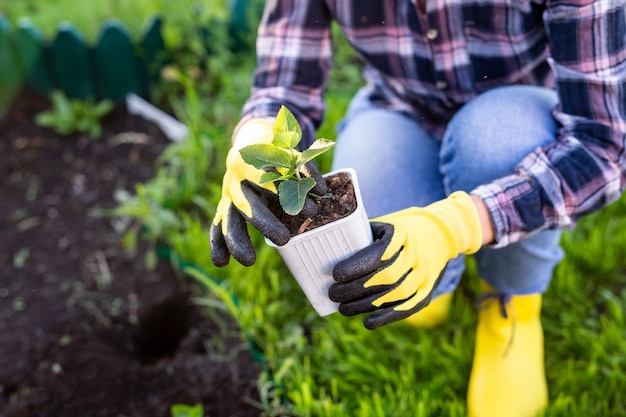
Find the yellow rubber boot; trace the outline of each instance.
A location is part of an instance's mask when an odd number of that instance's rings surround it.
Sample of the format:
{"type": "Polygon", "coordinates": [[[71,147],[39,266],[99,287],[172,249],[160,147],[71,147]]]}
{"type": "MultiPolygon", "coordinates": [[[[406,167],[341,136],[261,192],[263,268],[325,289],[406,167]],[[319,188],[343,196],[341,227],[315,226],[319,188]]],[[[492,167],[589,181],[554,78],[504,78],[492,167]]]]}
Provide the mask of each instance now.
{"type": "Polygon", "coordinates": [[[427,328],[427,329],[435,327],[442,323],[447,317],[451,304],[454,293],[450,292],[441,295],[432,300],[427,307],[412,315],[405,319],[405,322],[415,327],[427,328]]]}
{"type": "Polygon", "coordinates": [[[511,296],[504,304],[498,298],[492,298],[483,303],[479,313],[475,350],[468,390],[468,409],[470,417],[535,417],[546,407],[548,400],[548,391],[545,377],[543,332],[540,320],[541,294],[511,296]],[[507,316],[503,316],[503,305],[507,316]]]}

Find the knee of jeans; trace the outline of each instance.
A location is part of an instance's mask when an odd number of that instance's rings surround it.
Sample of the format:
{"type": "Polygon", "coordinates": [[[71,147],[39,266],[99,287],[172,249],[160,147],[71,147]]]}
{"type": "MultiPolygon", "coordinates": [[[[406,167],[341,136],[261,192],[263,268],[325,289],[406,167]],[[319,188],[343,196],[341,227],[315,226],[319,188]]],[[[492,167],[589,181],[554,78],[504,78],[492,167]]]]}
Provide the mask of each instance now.
{"type": "Polygon", "coordinates": [[[533,133],[549,133],[552,138],[557,124],[551,112],[557,101],[556,92],[542,87],[518,85],[519,86],[508,86],[494,89],[479,95],[464,105],[451,120],[447,128],[446,137],[462,136],[473,137],[485,142],[480,138],[499,139],[504,133],[516,136],[510,139],[515,140],[528,130],[533,133]]]}
{"type": "Polygon", "coordinates": [[[448,125],[442,141],[441,154],[442,173],[452,182],[446,186],[458,189],[467,186],[471,187],[510,173],[519,162],[536,148],[544,145],[556,139],[557,124],[552,115],[552,109],[556,101],[556,94],[549,89],[530,86],[511,86],[492,90],[474,98],[458,111],[448,125]],[[455,172],[458,180],[469,179],[472,184],[461,185],[455,184],[455,172]]]}

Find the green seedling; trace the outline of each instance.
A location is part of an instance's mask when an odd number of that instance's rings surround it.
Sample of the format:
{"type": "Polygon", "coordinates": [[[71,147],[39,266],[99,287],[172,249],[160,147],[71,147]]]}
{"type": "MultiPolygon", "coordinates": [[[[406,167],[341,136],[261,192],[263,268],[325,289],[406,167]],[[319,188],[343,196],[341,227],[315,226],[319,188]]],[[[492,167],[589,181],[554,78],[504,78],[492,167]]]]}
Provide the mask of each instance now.
{"type": "Polygon", "coordinates": [[[113,103],[109,100],[104,100],[97,102],[86,100],[70,99],[62,91],[53,91],[51,95],[52,109],[38,114],[35,119],[36,124],[40,126],[52,128],[57,133],[64,135],[75,133],[88,133],[92,138],[99,139],[102,133],[101,124],[101,119],[107,115],[113,108],[113,103]]]}
{"type": "Polygon", "coordinates": [[[193,406],[182,404],[175,404],[171,406],[170,411],[172,417],[204,417],[204,408],[202,404],[197,404],[193,406]]]}
{"type": "Polygon", "coordinates": [[[310,147],[301,152],[296,149],[302,138],[301,128],[293,114],[283,105],[276,118],[273,130],[273,141],[268,144],[256,144],[247,146],[241,149],[240,153],[244,161],[258,169],[267,170],[260,178],[260,183],[279,182],[278,191],[280,205],[287,214],[296,215],[302,211],[306,198],[316,184],[315,179],[303,176],[300,171],[304,165],[318,156],[329,150],[334,146],[334,142],[323,138],[316,139],[310,147]]]}

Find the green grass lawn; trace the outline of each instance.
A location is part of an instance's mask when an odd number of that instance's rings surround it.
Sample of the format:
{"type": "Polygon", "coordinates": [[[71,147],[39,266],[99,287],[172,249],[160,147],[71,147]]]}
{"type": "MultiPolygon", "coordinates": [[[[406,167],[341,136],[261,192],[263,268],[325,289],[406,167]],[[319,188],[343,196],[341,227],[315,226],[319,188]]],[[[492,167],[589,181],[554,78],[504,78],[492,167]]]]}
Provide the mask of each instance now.
{"type": "MultiPolygon", "coordinates": [[[[245,334],[259,346],[269,367],[265,383],[268,394],[266,406],[270,415],[284,415],[285,409],[302,416],[465,416],[465,394],[471,363],[476,317],[473,301],[477,291],[477,280],[470,260],[468,273],[456,294],[450,319],[439,328],[428,331],[397,323],[372,331],[364,330],[359,317],[350,318],[334,315],[318,318],[276,255],[261,244],[258,264],[248,269],[235,264],[219,271],[204,265],[211,275],[222,280],[222,300],[234,299],[230,305],[245,334]]],[[[543,320],[545,331],[546,357],[551,403],[546,416],[626,416],[626,406],[622,393],[626,383],[626,343],[624,323],[625,290],[623,286],[624,264],[623,250],[626,244],[613,227],[625,226],[624,220],[607,222],[603,213],[586,220],[577,231],[566,233],[562,239],[568,255],[558,268],[552,286],[544,298],[543,320]],[[593,229],[597,236],[610,236],[594,244],[588,229],[593,229]],[[612,253],[604,248],[605,244],[623,248],[612,253]],[[604,259],[603,265],[614,265],[598,267],[598,258],[604,259]]],[[[608,210],[619,214],[625,207],[622,201],[608,210]]]]}
{"type": "MultiPolygon", "coordinates": [[[[363,328],[360,317],[346,318],[337,314],[322,318],[317,317],[275,254],[261,245],[258,264],[250,268],[233,265],[219,271],[206,264],[209,273],[220,278],[226,294],[238,300],[238,305],[232,307],[246,334],[260,346],[269,367],[266,386],[276,397],[270,397],[266,406],[280,416],[285,407],[300,416],[465,416],[465,395],[472,357],[476,316],[474,304],[478,281],[471,260],[464,280],[456,293],[449,320],[439,328],[430,331],[412,328],[401,323],[389,325],[372,332],[363,328]]],[[[623,394],[626,383],[626,330],[624,324],[626,293],[624,286],[626,238],[619,231],[626,227],[626,220],[622,214],[626,206],[623,200],[603,212],[585,219],[577,230],[563,234],[563,243],[567,256],[557,269],[552,286],[544,297],[543,322],[545,330],[546,359],[551,403],[545,416],[626,416],[626,401],[623,394]]]]}

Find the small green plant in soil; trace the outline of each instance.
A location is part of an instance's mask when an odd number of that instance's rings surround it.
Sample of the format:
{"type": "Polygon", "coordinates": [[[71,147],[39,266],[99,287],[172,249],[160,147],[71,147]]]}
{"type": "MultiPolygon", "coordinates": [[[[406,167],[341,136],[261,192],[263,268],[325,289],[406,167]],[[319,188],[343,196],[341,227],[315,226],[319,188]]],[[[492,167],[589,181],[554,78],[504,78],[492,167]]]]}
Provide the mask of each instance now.
{"type": "Polygon", "coordinates": [[[113,108],[113,103],[109,100],[104,100],[97,102],[90,100],[69,99],[62,91],[55,91],[51,93],[52,109],[38,114],[35,119],[37,125],[51,128],[56,132],[63,135],[75,133],[88,133],[92,138],[99,139],[102,133],[101,119],[107,115],[113,108]]]}
{"type": "Polygon", "coordinates": [[[304,165],[318,156],[329,150],[334,146],[334,142],[323,138],[316,139],[310,147],[301,152],[296,149],[302,138],[301,128],[295,117],[286,107],[282,106],[276,118],[273,130],[273,141],[268,144],[256,144],[247,146],[241,149],[240,153],[244,161],[258,169],[263,169],[267,171],[261,176],[260,183],[279,182],[278,191],[280,205],[287,214],[296,215],[302,211],[306,198],[316,184],[315,179],[303,176],[300,171],[304,165]]]}
{"type": "Polygon", "coordinates": [[[175,404],[171,406],[170,412],[172,417],[204,417],[204,408],[202,404],[197,404],[193,406],[182,404],[175,404]]]}

